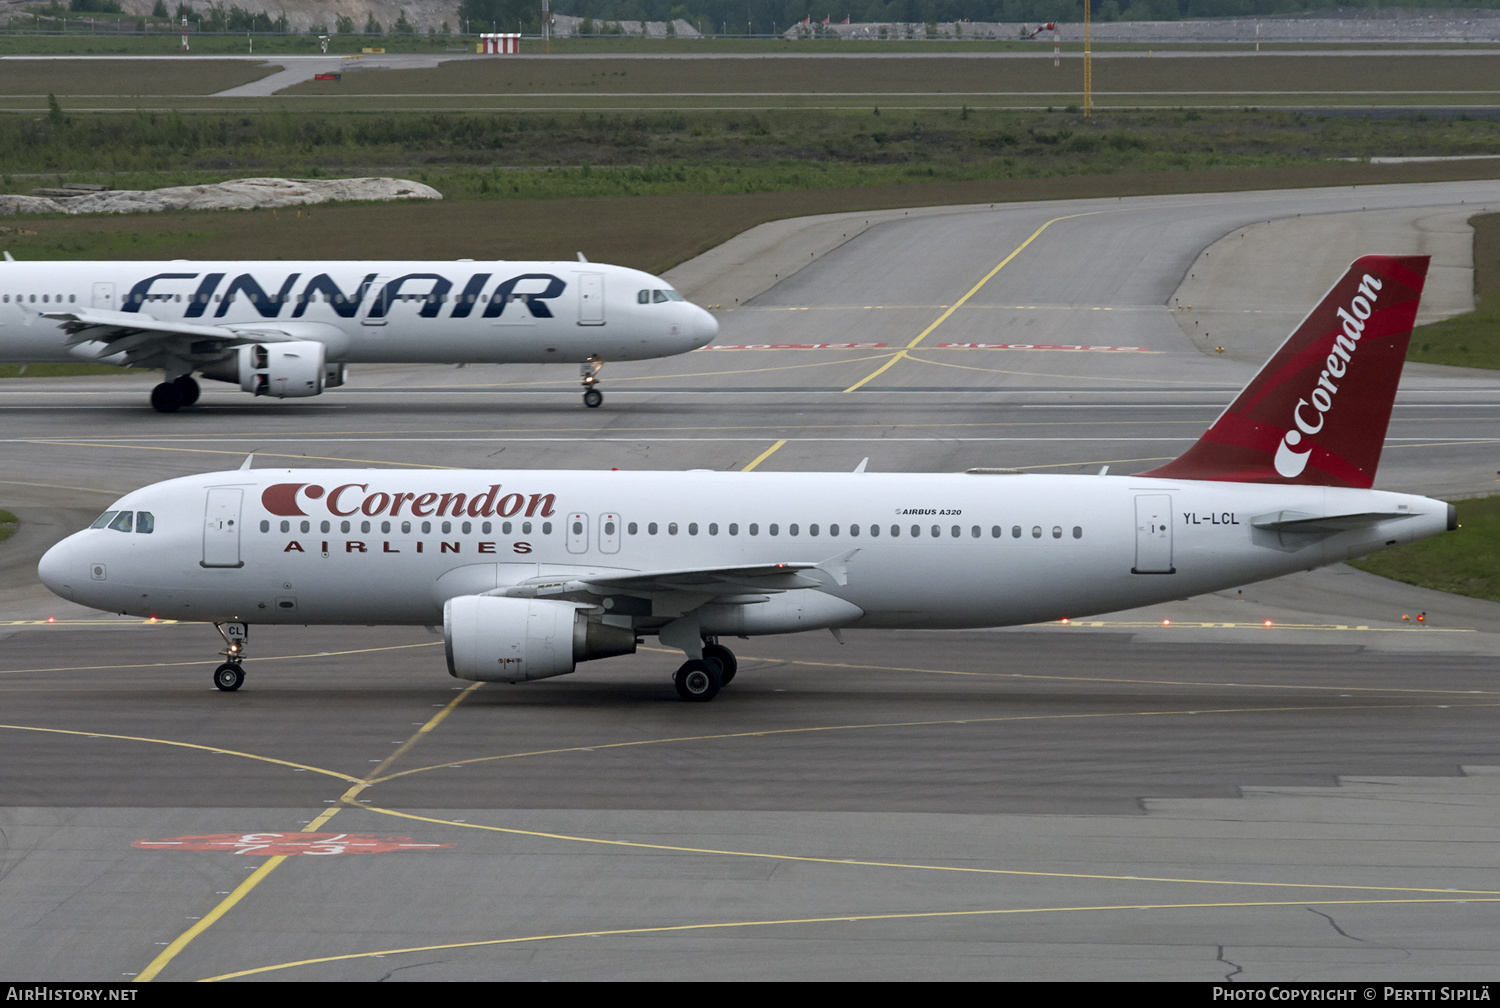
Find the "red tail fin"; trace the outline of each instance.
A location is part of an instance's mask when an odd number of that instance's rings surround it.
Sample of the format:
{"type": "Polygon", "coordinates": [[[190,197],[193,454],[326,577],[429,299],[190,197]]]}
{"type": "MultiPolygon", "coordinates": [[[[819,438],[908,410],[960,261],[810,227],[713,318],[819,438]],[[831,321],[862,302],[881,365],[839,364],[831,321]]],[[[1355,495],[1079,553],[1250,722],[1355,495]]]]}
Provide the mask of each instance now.
{"type": "Polygon", "coordinates": [[[1372,486],[1429,261],[1428,256],[1366,256],[1357,260],[1212,426],[1186,453],[1168,464],[1138,475],[1177,479],[1304,484],[1366,488],[1372,486]]]}

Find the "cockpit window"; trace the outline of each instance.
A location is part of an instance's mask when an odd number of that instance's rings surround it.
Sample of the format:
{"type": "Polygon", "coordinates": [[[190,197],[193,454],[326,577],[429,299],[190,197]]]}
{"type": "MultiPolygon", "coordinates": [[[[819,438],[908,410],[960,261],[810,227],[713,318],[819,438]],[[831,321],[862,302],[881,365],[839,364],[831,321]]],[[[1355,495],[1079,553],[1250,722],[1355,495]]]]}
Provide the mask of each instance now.
{"type": "Polygon", "coordinates": [[[685,300],[681,294],[672,289],[658,289],[654,290],[639,290],[637,296],[637,300],[639,304],[658,303],[664,303],[670,301],[681,301],[685,300]]]}
{"type": "Polygon", "coordinates": [[[115,511],[105,511],[99,518],[95,520],[90,527],[95,529],[107,527],[119,512],[115,511]]]}
{"type": "Polygon", "coordinates": [[[142,534],[151,534],[154,530],[154,515],[149,512],[142,511],[137,513],[135,532],[142,534]]]}
{"type": "Polygon", "coordinates": [[[129,511],[120,511],[113,520],[109,522],[107,527],[114,530],[125,532],[132,532],[134,512],[129,511]]]}

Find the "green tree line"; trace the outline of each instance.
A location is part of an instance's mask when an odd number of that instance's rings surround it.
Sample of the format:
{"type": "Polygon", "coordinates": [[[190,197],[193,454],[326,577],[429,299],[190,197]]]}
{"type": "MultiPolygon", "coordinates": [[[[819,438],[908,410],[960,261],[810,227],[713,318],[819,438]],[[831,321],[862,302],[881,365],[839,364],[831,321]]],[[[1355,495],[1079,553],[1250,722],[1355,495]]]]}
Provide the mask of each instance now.
{"type": "MultiPolygon", "coordinates": [[[[783,30],[805,19],[862,22],[933,23],[962,21],[989,22],[1076,22],[1082,19],[1081,0],[552,0],[552,12],[588,18],[595,24],[683,19],[709,32],[766,34],[783,30]]],[[[1375,7],[1389,9],[1389,5],[1355,0],[1091,0],[1091,17],[1100,20],[1168,20],[1296,14],[1310,11],[1375,7]]],[[[541,26],[539,0],[462,0],[460,18],[462,22],[513,30],[519,25],[531,31],[541,26]]],[[[1453,0],[1403,0],[1402,7],[1416,10],[1450,9],[1453,0]]],[[[1500,0],[1476,0],[1469,8],[1500,9],[1500,0]]]]}

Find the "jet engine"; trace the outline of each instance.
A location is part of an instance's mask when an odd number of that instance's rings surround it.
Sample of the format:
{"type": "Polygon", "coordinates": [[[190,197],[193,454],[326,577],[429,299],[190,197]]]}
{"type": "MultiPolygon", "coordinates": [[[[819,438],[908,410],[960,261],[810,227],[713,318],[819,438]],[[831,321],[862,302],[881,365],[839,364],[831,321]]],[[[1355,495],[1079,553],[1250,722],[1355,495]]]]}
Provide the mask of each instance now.
{"type": "Polygon", "coordinates": [[[235,356],[229,360],[204,367],[201,371],[205,378],[238,383],[243,390],[254,394],[281,398],[314,396],[322,393],[325,388],[342,384],[343,370],[342,365],[326,363],[326,345],[316,341],[289,341],[285,342],[245,344],[235,348],[235,356]]]}
{"type": "Polygon", "coordinates": [[[444,631],[448,665],[451,676],[472,681],[518,682],[572,673],[577,662],[631,653],[637,648],[634,629],[610,625],[588,618],[587,608],[559,601],[471,595],[451,598],[444,605],[444,631]]]}

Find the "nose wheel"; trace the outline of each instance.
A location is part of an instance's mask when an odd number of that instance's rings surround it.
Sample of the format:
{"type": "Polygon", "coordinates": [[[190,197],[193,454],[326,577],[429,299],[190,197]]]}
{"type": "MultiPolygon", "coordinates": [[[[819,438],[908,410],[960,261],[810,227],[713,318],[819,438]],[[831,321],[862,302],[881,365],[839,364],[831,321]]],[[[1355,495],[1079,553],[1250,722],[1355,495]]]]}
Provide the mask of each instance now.
{"type": "Polygon", "coordinates": [[[584,388],[583,403],[588,408],[597,408],[603,403],[603,395],[597,386],[599,381],[598,376],[605,362],[594,355],[581,364],[581,382],[584,388]]]}
{"type": "Polygon", "coordinates": [[[231,692],[239,689],[243,683],[245,675],[241,665],[227,662],[217,667],[214,673],[214,684],[221,691],[231,692]]]}
{"type": "Polygon", "coordinates": [[[225,648],[220,653],[226,660],[214,670],[213,679],[215,687],[221,691],[230,692],[238,690],[243,684],[245,677],[242,665],[248,639],[248,624],[235,622],[215,623],[216,628],[224,640],[225,648]]]}

